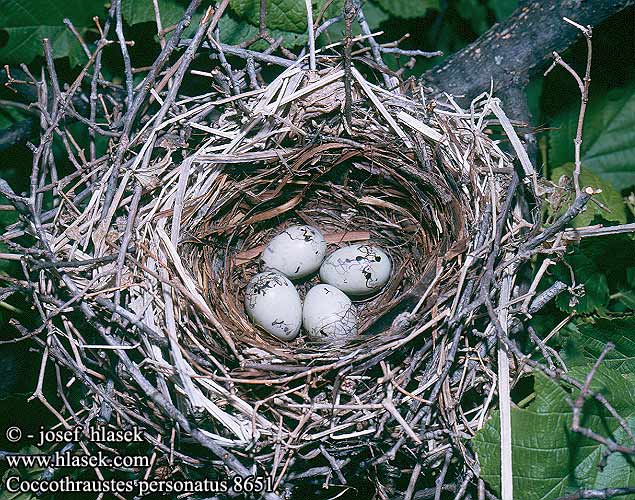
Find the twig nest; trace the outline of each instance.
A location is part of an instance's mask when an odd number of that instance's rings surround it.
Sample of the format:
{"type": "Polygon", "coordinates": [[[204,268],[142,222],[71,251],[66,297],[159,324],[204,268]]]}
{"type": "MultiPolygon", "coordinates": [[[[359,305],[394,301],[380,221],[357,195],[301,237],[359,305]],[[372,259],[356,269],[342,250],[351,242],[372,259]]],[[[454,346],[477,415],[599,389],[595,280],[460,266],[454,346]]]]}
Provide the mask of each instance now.
{"type": "MultiPolygon", "coordinates": [[[[410,474],[393,474],[390,468],[412,469],[417,462],[438,475],[446,449],[459,450],[447,422],[460,422],[465,435],[473,435],[484,420],[491,396],[491,370],[483,361],[490,354],[478,283],[489,254],[487,242],[500,238],[509,253],[522,236],[518,225],[497,224],[513,173],[513,162],[486,133],[496,100],[484,93],[467,109],[422,98],[423,90],[405,83],[389,91],[377,85],[371,68],[352,72],[350,121],[342,114],[346,74],[336,56],[318,57],[319,71],[307,71],[295,63],[262,89],[234,97],[214,92],[179,100],[178,115],[153,126],[146,138],[139,129],[118,154],[83,165],[91,174],[50,183],[54,211],[42,214],[45,225],[24,224],[24,232],[40,239],[33,246],[49,266],[31,269],[38,285],[27,291],[54,311],[55,361],[67,369],[78,356],[94,369],[81,372],[89,408],[112,402],[121,416],[137,416],[148,432],[163,431],[156,443],[169,442],[174,420],[191,419],[190,437],[209,448],[191,446],[189,438],[175,441],[174,452],[207,463],[219,473],[248,470],[274,477],[280,491],[309,484],[321,491],[324,480],[306,474],[330,468],[314,465],[319,453],[336,471],[353,480],[363,474],[380,486],[382,478],[394,478],[394,488],[385,495],[400,499],[409,486],[410,474]],[[185,146],[154,148],[189,125],[198,127],[185,146]],[[94,350],[73,348],[101,335],[115,347],[97,358],[94,350]],[[117,374],[123,359],[132,378],[114,377],[115,389],[108,390],[102,374],[117,374]],[[92,308],[96,329],[84,335],[87,317],[74,306],[92,308]],[[316,273],[326,249],[332,253],[322,267],[320,286],[316,273]],[[210,460],[209,449],[222,450],[221,460],[210,460]],[[119,263],[107,261],[123,253],[127,257],[119,263]],[[303,316],[307,335],[299,335],[303,316]]],[[[314,490],[297,489],[300,496],[315,497],[314,490]]],[[[121,145],[117,136],[110,145],[112,151],[121,145]]]]}
{"type": "Polygon", "coordinates": [[[246,288],[245,295],[245,308],[250,319],[269,333],[282,340],[292,340],[297,336],[300,330],[302,317],[302,304],[299,294],[289,279],[277,272],[268,271],[258,274],[251,279],[246,288]]]}
{"type": "Polygon", "coordinates": [[[335,287],[327,284],[319,284],[310,289],[306,296],[302,314],[303,326],[309,336],[315,340],[335,340],[340,341],[349,339],[357,335],[357,311],[351,300],[342,291],[335,287]]]}
{"type": "Polygon", "coordinates": [[[306,225],[289,226],[281,233],[274,237],[264,250],[261,257],[263,269],[268,270],[275,270],[292,279],[302,278],[317,271],[322,263],[326,254],[327,244],[321,232],[316,228],[306,225]]]}
{"type": "Polygon", "coordinates": [[[385,252],[376,246],[364,244],[357,244],[344,247],[329,255],[320,268],[320,277],[323,282],[334,286],[346,293],[355,296],[363,296],[372,294],[384,287],[389,280],[392,267],[391,260],[385,252]]]}

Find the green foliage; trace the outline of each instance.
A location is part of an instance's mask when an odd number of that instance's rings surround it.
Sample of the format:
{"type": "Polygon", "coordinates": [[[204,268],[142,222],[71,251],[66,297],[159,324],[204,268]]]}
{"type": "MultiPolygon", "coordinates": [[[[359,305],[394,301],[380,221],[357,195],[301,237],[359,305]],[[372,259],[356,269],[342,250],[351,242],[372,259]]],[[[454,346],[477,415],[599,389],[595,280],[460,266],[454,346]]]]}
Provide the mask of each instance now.
{"type": "MultiPolygon", "coordinates": [[[[307,26],[307,16],[305,4],[304,0],[267,0],[267,10],[266,23],[268,28],[301,33],[305,31],[307,26]]],[[[246,19],[255,26],[259,25],[260,7],[260,0],[230,0],[230,6],[240,17],[246,19]]]]}
{"type": "MultiPolygon", "coordinates": [[[[38,480],[44,469],[40,468],[29,468],[21,467],[17,469],[8,469],[2,476],[0,484],[5,484],[7,479],[12,476],[18,476],[24,480],[38,480]]],[[[38,498],[34,494],[28,493],[21,493],[17,494],[0,490],[0,500],[30,500],[38,498]]],[[[29,455],[44,454],[44,451],[32,445],[22,447],[19,451],[20,454],[29,455]]]]}
{"type": "MultiPolygon", "coordinates": [[[[580,174],[580,187],[583,188],[589,186],[595,189],[601,189],[601,193],[594,195],[592,200],[587,205],[584,211],[575,218],[572,222],[572,227],[580,227],[589,225],[593,223],[594,219],[598,216],[609,222],[626,223],[626,210],[623,198],[611,183],[600,177],[588,169],[583,167],[580,174]]],[[[553,170],[551,176],[553,181],[557,183],[563,174],[571,180],[574,167],[572,163],[568,163],[553,170]]]]}
{"type": "MultiPolygon", "coordinates": [[[[535,378],[535,399],[528,408],[512,408],[512,445],[514,490],[518,498],[525,500],[550,500],[578,488],[618,487],[635,485],[635,475],[631,467],[622,457],[615,455],[610,457],[606,467],[600,471],[598,465],[602,457],[603,446],[570,431],[572,419],[571,408],[568,401],[572,396],[554,382],[539,373],[535,378]]],[[[483,477],[495,491],[500,491],[500,416],[498,411],[493,411],[489,422],[478,432],[473,441],[479,460],[483,477]]],[[[594,389],[601,391],[620,409],[632,428],[635,428],[635,385],[613,370],[603,368],[599,370],[594,382],[594,389]]],[[[588,401],[584,408],[583,424],[600,434],[613,433],[612,438],[624,441],[624,433],[619,427],[618,422],[592,401],[588,401]]],[[[571,372],[574,377],[582,381],[588,370],[589,366],[571,372]]]]}
{"type": "MultiPolygon", "coordinates": [[[[609,289],[606,275],[603,271],[601,263],[597,262],[582,251],[577,251],[567,258],[567,263],[574,269],[576,280],[576,284],[582,284],[584,287],[584,292],[582,296],[578,298],[578,302],[573,308],[580,313],[589,313],[605,309],[609,301],[609,289]]],[[[570,302],[564,293],[557,300],[558,305],[564,310],[570,309],[570,302]]]]}
{"type": "MultiPolygon", "coordinates": [[[[219,22],[219,26],[221,37],[221,41],[231,45],[235,45],[252,38],[258,33],[258,28],[255,26],[237,19],[234,15],[230,13],[222,17],[219,22]]],[[[309,37],[304,33],[297,33],[272,29],[269,34],[274,38],[283,37],[285,46],[291,48],[305,44],[309,37]]],[[[254,44],[253,49],[265,48],[254,44]]]]}
{"type": "Polygon", "coordinates": [[[6,128],[19,121],[26,119],[28,115],[21,109],[16,108],[8,106],[6,107],[0,108],[0,129],[6,128]]]}
{"type": "Polygon", "coordinates": [[[630,290],[634,287],[628,283],[627,270],[635,264],[635,242],[629,235],[617,235],[609,237],[597,238],[584,240],[565,257],[565,262],[557,264],[545,286],[557,279],[571,285],[571,268],[574,273],[577,284],[584,284],[584,295],[576,296],[573,306],[570,302],[573,297],[567,292],[561,294],[556,300],[556,304],[562,311],[567,312],[574,310],[579,313],[599,313],[603,314],[610,310],[619,311],[634,309],[626,304],[618,294],[620,290],[630,290]]]}
{"type": "Polygon", "coordinates": [[[487,30],[489,26],[488,17],[488,11],[486,6],[482,4],[477,0],[458,0],[457,11],[462,18],[466,20],[477,34],[480,34],[487,30]]]}
{"type": "MultiPolygon", "coordinates": [[[[385,22],[391,19],[391,16],[383,9],[377,4],[373,2],[370,2],[366,4],[364,11],[365,16],[371,30],[375,30],[379,28],[381,23],[385,22]]],[[[338,32],[344,34],[344,22],[341,23],[342,29],[338,32]]]]}
{"type": "Polygon", "coordinates": [[[439,9],[439,0],[376,0],[382,9],[390,15],[400,18],[410,18],[423,17],[429,9],[439,9]]]}
{"type": "Polygon", "coordinates": [[[12,64],[29,63],[37,56],[43,53],[42,38],[49,38],[54,57],[70,57],[71,64],[75,65],[85,61],[86,57],[83,52],[75,37],[63,23],[64,18],[70,19],[81,35],[85,34],[87,30],[94,27],[92,17],[103,12],[103,0],[67,0],[63,1],[41,0],[0,0],[0,26],[8,35],[8,40],[6,45],[0,49],[0,60],[4,63],[12,64]]]}
{"type": "MultiPolygon", "coordinates": [[[[593,97],[589,102],[585,119],[582,148],[582,164],[620,190],[635,185],[635,83],[620,88],[610,90],[603,95],[593,97]]],[[[574,150],[573,139],[576,134],[579,108],[574,106],[560,113],[554,120],[553,126],[557,128],[550,133],[550,165],[560,165],[574,160],[574,150]]]]}
{"type": "Polygon", "coordinates": [[[518,0],[489,0],[488,3],[489,8],[493,10],[498,21],[505,19],[517,8],[518,4],[518,0]]]}
{"type": "MultiPolygon", "coordinates": [[[[134,1],[123,1],[121,7],[123,19],[130,25],[146,22],[156,22],[155,13],[152,0],[136,0],[134,1]]],[[[183,5],[174,0],[157,0],[161,18],[161,23],[164,28],[177,23],[181,18],[185,9],[183,5]]]]}
{"type": "Polygon", "coordinates": [[[618,320],[612,319],[599,319],[593,323],[580,325],[576,336],[571,338],[563,353],[569,364],[586,364],[593,363],[601,353],[609,341],[616,346],[607,354],[602,366],[624,375],[635,374],[635,318],[631,317],[618,320]]]}
{"type": "MultiPolygon", "coordinates": [[[[286,48],[292,48],[305,44],[309,38],[306,33],[307,27],[307,16],[305,2],[301,0],[267,0],[267,7],[266,26],[273,38],[283,37],[286,48]]],[[[222,40],[227,43],[238,43],[257,35],[260,18],[260,0],[230,0],[230,6],[232,10],[221,19],[220,26],[222,40]]],[[[337,0],[329,4],[325,13],[326,17],[338,15],[343,7],[343,0],[337,0]]],[[[312,5],[314,18],[321,12],[327,3],[326,0],[313,1],[312,5]]],[[[255,45],[254,49],[265,48],[255,45]]]]}
{"type": "Polygon", "coordinates": [[[626,285],[621,284],[618,286],[618,290],[612,297],[622,303],[626,309],[635,310],[635,267],[629,267],[627,270],[627,281],[626,285]]]}

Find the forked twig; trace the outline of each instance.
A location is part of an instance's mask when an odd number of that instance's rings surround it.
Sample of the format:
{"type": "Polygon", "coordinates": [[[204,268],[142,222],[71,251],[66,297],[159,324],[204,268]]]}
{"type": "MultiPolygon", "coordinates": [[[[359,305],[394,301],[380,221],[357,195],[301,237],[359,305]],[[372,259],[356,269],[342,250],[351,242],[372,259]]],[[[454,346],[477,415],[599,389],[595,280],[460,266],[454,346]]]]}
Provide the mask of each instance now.
{"type": "Polygon", "coordinates": [[[578,86],[581,97],[576,133],[574,140],[575,154],[575,162],[573,175],[573,179],[576,198],[581,194],[581,190],[579,180],[581,169],[581,149],[583,134],[584,121],[588,100],[589,89],[591,81],[590,77],[592,58],[592,26],[583,26],[565,17],[564,21],[579,29],[584,35],[587,45],[587,59],[585,73],[583,78],[568,64],[567,64],[557,52],[553,51],[554,62],[544,73],[545,76],[549,74],[557,64],[559,65],[572,75],[578,86]]]}

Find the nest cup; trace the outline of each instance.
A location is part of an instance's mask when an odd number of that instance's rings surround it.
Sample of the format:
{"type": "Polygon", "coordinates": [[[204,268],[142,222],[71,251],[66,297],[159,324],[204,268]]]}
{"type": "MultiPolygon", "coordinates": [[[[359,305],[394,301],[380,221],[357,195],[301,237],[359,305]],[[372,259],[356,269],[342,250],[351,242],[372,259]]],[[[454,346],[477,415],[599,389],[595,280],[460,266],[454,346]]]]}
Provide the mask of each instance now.
{"type": "MultiPolygon", "coordinates": [[[[180,249],[187,259],[214,312],[226,327],[239,348],[258,347],[266,351],[283,349],[290,352],[317,347],[302,333],[292,342],[281,341],[252,325],[245,315],[243,301],[246,284],[259,270],[259,254],[271,238],[293,224],[307,224],[316,227],[327,237],[329,253],[347,244],[356,243],[378,245],[389,253],[393,266],[392,278],[382,290],[368,297],[354,298],[359,310],[359,336],[348,346],[356,348],[384,332],[398,312],[404,312],[404,298],[411,294],[427,267],[459,240],[463,227],[458,195],[438,173],[423,171],[415,154],[393,146],[391,136],[356,137],[356,141],[340,142],[336,137],[324,144],[305,146],[284,160],[265,161],[220,167],[218,185],[211,187],[224,192],[201,218],[193,219],[184,232],[192,236],[180,249]]],[[[310,287],[319,282],[315,274],[295,282],[303,298],[310,287]]],[[[346,349],[346,344],[319,345],[320,350],[331,348],[346,349]]]]}

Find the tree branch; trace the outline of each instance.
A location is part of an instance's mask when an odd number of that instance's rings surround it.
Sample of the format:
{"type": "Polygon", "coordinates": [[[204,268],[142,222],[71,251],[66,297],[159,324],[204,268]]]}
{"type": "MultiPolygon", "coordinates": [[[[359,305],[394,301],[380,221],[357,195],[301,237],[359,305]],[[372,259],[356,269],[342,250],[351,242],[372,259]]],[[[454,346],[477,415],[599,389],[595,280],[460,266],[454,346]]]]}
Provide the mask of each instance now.
{"type": "Polygon", "coordinates": [[[446,92],[469,99],[489,89],[493,80],[494,92],[511,85],[522,86],[548,62],[554,51],[563,51],[581,36],[578,30],[563,21],[563,17],[568,17],[580,24],[596,26],[611,16],[630,6],[635,5],[635,0],[547,0],[524,2],[506,21],[495,25],[474,42],[451,56],[445,61],[422,75],[423,82],[439,93],[446,92]]]}

